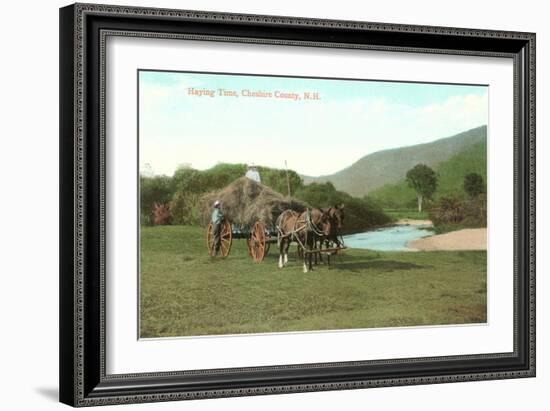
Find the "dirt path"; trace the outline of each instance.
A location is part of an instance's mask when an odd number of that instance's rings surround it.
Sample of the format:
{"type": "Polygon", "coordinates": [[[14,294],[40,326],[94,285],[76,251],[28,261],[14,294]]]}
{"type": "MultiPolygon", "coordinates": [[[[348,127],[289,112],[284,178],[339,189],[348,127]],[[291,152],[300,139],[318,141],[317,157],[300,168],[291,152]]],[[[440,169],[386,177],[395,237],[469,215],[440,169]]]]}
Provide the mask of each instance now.
{"type": "Polygon", "coordinates": [[[426,251],[441,250],[445,251],[462,250],[487,250],[487,228],[477,228],[475,229],[465,229],[461,230],[414,240],[408,243],[408,247],[413,250],[426,251]]]}

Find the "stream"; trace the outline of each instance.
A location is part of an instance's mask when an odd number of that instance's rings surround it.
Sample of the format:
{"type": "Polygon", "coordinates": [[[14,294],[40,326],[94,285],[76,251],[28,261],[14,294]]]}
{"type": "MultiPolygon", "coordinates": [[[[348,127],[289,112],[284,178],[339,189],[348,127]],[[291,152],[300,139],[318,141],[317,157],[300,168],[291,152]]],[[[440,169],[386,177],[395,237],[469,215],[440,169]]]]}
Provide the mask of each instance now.
{"type": "Polygon", "coordinates": [[[408,242],[417,239],[430,236],[434,234],[433,227],[431,224],[419,225],[398,225],[380,228],[375,230],[343,236],[345,245],[350,248],[370,249],[380,251],[405,251],[409,250],[407,247],[408,242]]]}

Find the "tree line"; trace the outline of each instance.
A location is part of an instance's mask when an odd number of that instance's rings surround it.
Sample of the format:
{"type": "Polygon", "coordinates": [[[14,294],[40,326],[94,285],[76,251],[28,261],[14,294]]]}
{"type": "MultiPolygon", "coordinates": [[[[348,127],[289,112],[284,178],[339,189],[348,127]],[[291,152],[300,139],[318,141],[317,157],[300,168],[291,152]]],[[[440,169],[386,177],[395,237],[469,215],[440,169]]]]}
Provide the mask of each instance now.
{"type": "MultiPolygon", "coordinates": [[[[246,164],[219,164],[207,170],[198,170],[190,168],[181,168],[176,171],[173,176],[156,176],[150,177],[140,176],[140,194],[141,224],[150,225],[154,223],[153,212],[156,203],[166,205],[170,211],[170,224],[199,225],[200,217],[198,204],[201,196],[205,193],[225,187],[238,178],[245,175],[247,168],[246,164]]],[[[390,219],[376,202],[366,197],[362,198],[355,198],[346,193],[336,190],[332,183],[314,183],[305,185],[300,175],[293,170],[288,170],[288,185],[287,181],[287,170],[257,166],[263,184],[282,194],[287,196],[289,187],[292,196],[314,207],[326,207],[345,203],[346,217],[345,224],[347,231],[357,231],[388,223],[390,219]]]]}

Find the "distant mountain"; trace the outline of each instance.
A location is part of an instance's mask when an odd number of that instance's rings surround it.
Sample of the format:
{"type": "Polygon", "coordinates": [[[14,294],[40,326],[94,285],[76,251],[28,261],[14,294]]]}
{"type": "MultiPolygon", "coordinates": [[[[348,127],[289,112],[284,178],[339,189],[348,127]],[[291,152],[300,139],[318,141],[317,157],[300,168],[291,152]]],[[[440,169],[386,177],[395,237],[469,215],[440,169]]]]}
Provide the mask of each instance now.
{"type": "Polygon", "coordinates": [[[477,144],[486,142],[487,126],[481,126],[450,137],[444,138],[428,143],[376,152],[365,156],[350,166],[340,171],[330,175],[316,177],[302,176],[305,184],[331,181],[337,189],[357,197],[361,197],[385,185],[396,183],[404,179],[407,171],[419,163],[423,163],[431,167],[435,167],[455,155],[477,144]]]}

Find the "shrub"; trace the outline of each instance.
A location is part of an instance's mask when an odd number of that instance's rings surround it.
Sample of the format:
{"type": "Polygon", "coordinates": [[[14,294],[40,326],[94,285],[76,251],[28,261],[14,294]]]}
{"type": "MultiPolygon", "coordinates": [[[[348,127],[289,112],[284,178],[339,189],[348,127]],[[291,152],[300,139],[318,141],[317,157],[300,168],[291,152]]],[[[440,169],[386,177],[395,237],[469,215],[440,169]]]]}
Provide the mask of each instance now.
{"type": "Polygon", "coordinates": [[[198,225],[200,222],[199,201],[200,195],[182,190],[175,193],[175,194],[170,204],[170,207],[172,214],[174,224],[193,225],[198,225]]]}
{"type": "Polygon", "coordinates": [[[443,196],[439,199],[436,210],[437,211],[436,218],[437,221],[443,223],[458,223],[462,221],[464,217],[464,204],[462,199],[456,194],[449,195],[443,196]]]}
{"type": "Polygon", "coordinates": [[[167,225],[171,224],[172,219],[172,215],[168,204],[163,204],[155,203],[153,206],[153,221],[154,225],[167,225]]]}
{"type": "Polygon", "coordinates": [[[481,194],[474,198],[466,199],[457,194],[449,194],[441,197],[430,211],[430,217],[435,226],[438,231],[451,231],[449,230],[465,227],[485,227],[487,224],[487,198],[485,194],[481,194]]]}
{"type": "Polygon", "coordinates": [[[487,226],[487,198],[486,194],[480,194],[475,197],[470,199],[465,202],[464,211],[464,218],[463,223],[469,226],[487,226]]]}
{"type": "Polygon", "coordinates": [[[140,224],[144,226],[152,226],[153,224],[152,212],[145,212],[142,210],[141,209],[140,216],[140,224]]]}

